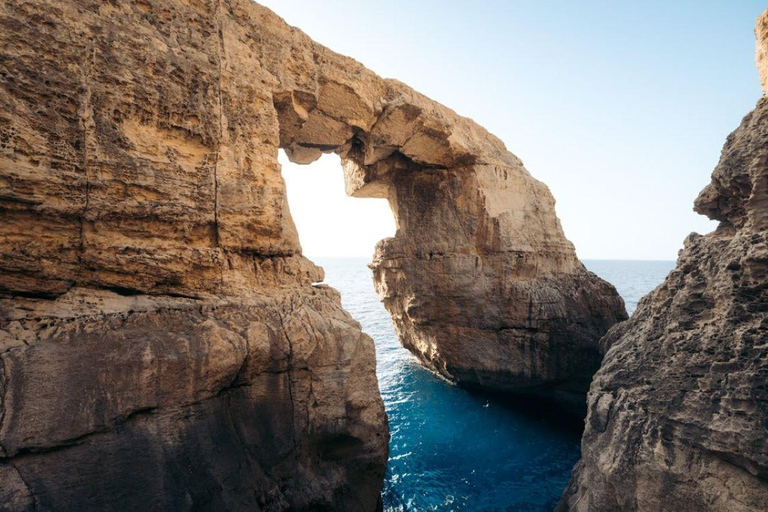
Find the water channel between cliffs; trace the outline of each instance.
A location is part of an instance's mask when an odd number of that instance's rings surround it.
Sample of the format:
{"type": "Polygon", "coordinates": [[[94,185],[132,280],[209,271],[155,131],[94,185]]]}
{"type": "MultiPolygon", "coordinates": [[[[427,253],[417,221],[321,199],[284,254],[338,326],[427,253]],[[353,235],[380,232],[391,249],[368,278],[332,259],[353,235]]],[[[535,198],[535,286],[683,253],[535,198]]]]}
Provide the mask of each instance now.
{"type": "MultiPolygon", "coordinates": [[[[465,391],[447,383],[426,370],[398,343],[389,315],[378,300],[373,288],[370,271],[365,258],[313,258],[326,272],[326,282],[341,292],[344,306],[376,342],[379,384],[389,418],[391,434],[390,456],[384,490],[385,510],[392,512],[418,510],[490,511],[551,510],[557,501],[579,456],[579,432],[559,421],[520,411],[504,403],[465,391]]],[[[638,299],[658,285],[675,264],[665,261],[585,261],[587,267],[615,285],[626,301],[628,312],[634,311],[638,299]]]]}

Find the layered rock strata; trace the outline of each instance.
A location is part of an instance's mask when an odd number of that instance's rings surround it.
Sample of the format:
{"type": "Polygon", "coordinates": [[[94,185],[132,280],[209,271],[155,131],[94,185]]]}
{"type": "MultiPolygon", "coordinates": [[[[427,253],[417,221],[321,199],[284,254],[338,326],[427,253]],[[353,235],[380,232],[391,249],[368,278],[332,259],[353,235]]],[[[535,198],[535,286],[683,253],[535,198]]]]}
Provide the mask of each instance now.
{"type": "Polygon", "coordinates": [[[377,505],[387,454],[386,418],[376,384],[373,343],[341,308],[338,294],[322,285],[323,272],[302,256],[276,157],[282,147],[294,162],[309,163],[328,151],[341,155],[349,194],[389,198],[398,223],[397,236],[380,244],[374,264],[377,285],[405,344],[441,373],[469,386],[555,395],[575,408],[600,357],[596,339],[625,312],[614,289],[585,270],[561,230],[548,189],[532,177],[500,141],[475,124],[395,81],[382,79],[354,61],[329,51],[250,0],[136,0],[132,2],[12,0],[0,4],[0,417],[0,501],[13,510],[159,509],[371,510],[377,505]]]}
{"type": "MultiPolygon", "coordinates": [[[[321,66],[313,61],[327,53],[267,11],[247,1],[239,5],[202,1],[13,1],[0,3],[0,312],[0,509],[24,510],[375,510],[387,461],[388,431],[376,380],[373,342],[341,307],[336,291],[311,284],[323,280],[323,272],[303,257],[288,207],[276,154],[281,140],[274,93],[298,76],[315,92],[321,66]]],[[[328,72],[353,73],[357,66],[327,51],[328,72]]]]}
{"type": "MultiPolygon", "coordinates": [[[[764,96],[728,138],[710,184],[697,197],[694,210],[720,222],[717,230],[707,235],[690,234],[674,268],[662,285],[643,299],[630,320],[611,329],[602,342],[608,351],[590,389],[588,413],[582,443],[582,458],[560,503],[559,510],[588,511],[640,510],[655,511],[705,510],[720,511],[763,511],[768,505],[768,229],[768,98],[764,96]]],[[[764,84],[768,82],[763,63],[768,13],[758,20],[758,62],[764,84]]]]}
{"type": "Polygon", "coordinates": [[[398,225],[395,236],[378,243],[372,265],[376,290],[393,319],[400,341],[432,369],[462,386],[487,391],[549,398],[566,410],[584,415],[586,390],[603,357],[597,341],[612,325],[627,318],[624,306],[614,287],[587,270],[577,258],[572,244],[566,239],[555,211],[555,202],[547,187],[532,177],[519,159],[505,149],[501,141],[464,119],[424,103],[423,99],[392,83],[396,98],[387,102],[369,133],[359,134],[350,151],[343,152],[348,194],[359,197],[387,197],[398,225]]]}

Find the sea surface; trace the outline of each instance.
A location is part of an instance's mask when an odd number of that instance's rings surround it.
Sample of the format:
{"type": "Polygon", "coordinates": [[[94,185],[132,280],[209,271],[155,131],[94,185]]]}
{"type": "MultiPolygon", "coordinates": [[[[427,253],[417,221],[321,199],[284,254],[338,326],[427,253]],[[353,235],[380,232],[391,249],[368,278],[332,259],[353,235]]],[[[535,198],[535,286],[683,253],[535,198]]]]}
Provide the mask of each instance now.
{"type": "MultiPolygon", "coordinates": [[[[577,429],[550,416],[537,414],[511,404],[462,390],[439,378],[419,365],[416,358],[399,345],[388,314],[375,295],[367,259],[339,258],[315,258],[316,262],[326,270],[326,282],[341,292],[343,305],[375,341],[379,385],[389,419],[391,435],[389,463],[383,493],[384,509],[389,512],[414,511],[551,511],[556,504],[580,455],[580,434],[577,429]]],[[[639,299],[658,285],[675,265],[673,261],[632,261],[586,260],[585,266],[613,284],[625,300],[628,312],[633,312],[639,299]]]]}

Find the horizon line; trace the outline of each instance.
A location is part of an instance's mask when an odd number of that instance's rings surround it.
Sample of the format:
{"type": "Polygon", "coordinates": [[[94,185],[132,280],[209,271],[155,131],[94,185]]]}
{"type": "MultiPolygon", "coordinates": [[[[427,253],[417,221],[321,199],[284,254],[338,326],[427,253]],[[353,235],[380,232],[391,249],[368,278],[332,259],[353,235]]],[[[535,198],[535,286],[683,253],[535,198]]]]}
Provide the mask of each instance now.
{"type": "MultiPolygon", "coordinates": [[[[610,258],[600,257],[596,258],[590,257],[588,258],[577,258],[581,261],[641,261],[646,262],[650,261],[665,262],[676,262],[678,259],[648,258],[610,258]]],[[[325,258],[348,259],[363,259],[365,258],[373,260],[372,256],[356,255],[311,255],[303,254],[301,255],[311,260],[315,258],[325,258]]]]}

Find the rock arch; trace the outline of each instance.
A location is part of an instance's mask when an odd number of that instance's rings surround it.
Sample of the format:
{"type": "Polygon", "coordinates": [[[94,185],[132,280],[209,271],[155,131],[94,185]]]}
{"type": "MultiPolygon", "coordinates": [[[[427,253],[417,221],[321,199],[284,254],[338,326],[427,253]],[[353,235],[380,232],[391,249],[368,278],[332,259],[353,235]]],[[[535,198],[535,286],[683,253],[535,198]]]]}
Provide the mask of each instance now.
{"type": "Polygon", "coordinates": [[[376,282],[404,343],[439,371],[467,385],[499,390],[544,389],[565,397],[579,396],[599,360],[597,338],[625,312],[614,289],[583,269],[557,221],[551,195],[497,139],[472,122],[394,81],[381,79],[355,61],[329,51],[251,0],[137,0],[129,3],[88,0],[11,1],[0,3],[0,268],[0,499],[11,509],[124,509],[129,498],[131,508],[212,509],[372,510],[376,507],[387,461],[386,417],[377,387],[373,343],[341,307],[338,293],[312,284],[322,280],[322,270],[302,256],[276,157],[280,146],[296,161],[309,161],[323,151],[337,151],[344,158],[348,189],[355,195],[386,195],[398,219],[398,236],[380,243],[374,263],[376,282]],[[94,459],[106,470],[94,473],[94,459]]]}
{"type": "Polygon", "coordinates": [[[392,316],[400,341],[430,367],[463,386],[490,391],[530,394],[553,398],[568,410],[580,413],[585,409],[584,395],[602,357],[597,342],[611,325],[626,318],[623,303],[613,287],[589,272],[578,262],[573,245],[565,238],[548,187],[533,178],[516,156],[506,150],[504,144],[477,124],[419,94],[399,82],[381,79],[346,59],[315,66],[315,80],[299,89],[281,90],[273,94],[280,130],[280,145],[294,163],[308,164],[327,151],[341,155],[347,194],[357,197],[388,198],[396,220],[397,235],[378,243],[372,267],[377,291],[392,316]]]}

